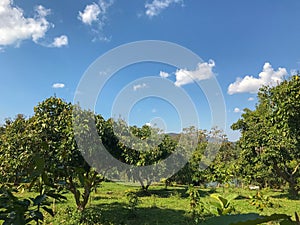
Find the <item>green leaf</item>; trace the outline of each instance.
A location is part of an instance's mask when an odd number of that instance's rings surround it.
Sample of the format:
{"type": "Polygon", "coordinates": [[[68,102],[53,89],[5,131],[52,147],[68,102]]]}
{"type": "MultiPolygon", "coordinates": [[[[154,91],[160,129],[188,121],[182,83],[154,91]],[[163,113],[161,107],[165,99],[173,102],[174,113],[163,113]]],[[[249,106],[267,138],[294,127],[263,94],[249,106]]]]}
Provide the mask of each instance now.
{"type": "Polygon", "coordinates": [[[39,205],[45,200],[47,196],[44,194],[40,195],[39,195],[34,198],[36,199],[33,199],[33,202],[35,206],[38,205],[39,205]]]}
{"type": "Polygon", "coordinates": [[[42,208],[53,217],[54,217],[54,213],[53,210],[44,206],[42,208]]]}
{"type": "Polygon", "coordinates": [[[33,212],[35,220],[38,220],[36,219],[41,220],[42,220],[43,222],[44,218],[43,214],[39,211],[35,211],[33,212]]]}
{"type": "Polygon", "coordinates": [[[51,191],[44,193],[48,196],[53,198],[57,200],[63,200],[61,199],[66,200],[68,199],[64,196],[60,194],[56,193],[52,192],[54,191],[51,191]]]}

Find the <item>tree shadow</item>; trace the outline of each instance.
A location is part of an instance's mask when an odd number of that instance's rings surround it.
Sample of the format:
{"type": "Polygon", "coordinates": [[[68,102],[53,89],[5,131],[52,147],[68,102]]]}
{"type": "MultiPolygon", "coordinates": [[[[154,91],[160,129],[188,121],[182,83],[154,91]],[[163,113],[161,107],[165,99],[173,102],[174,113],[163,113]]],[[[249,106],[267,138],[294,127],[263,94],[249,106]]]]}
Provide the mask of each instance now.
{"type": "Polygon", "coordinates": [[[95,201],[107,199],[106,200],[116,199],[117,201],[118,197],[110,196],[96,196],[94,197],[90,197],[95,201]]]}
{"type": "MultiPolygon", "coordinates": [[[[174,196],[178,196],[182,198],[186,198],[189,196],[187,188],[171,188],[165,189],[167,188],[164,188],[160,189],[149,189],[146,191],[141,189],[136,192],[138,197],[144,197],[148,196],[155,195],[161,198],[168,198],[174,196]]],[[[213,193],[215,192],[211,190],[206,190],[200,189],[198,190],[200,197],[210,196],[209,195],[213,193]]]]}
{"type": "Polygon", "coordinates": [[[116,202],[112,203],[108,203],[98,204],[96,206],[101,212],[101,216],[103,219],[102,224],[106,225],[111,224],[134,225],[146,225],[159,224],[166,225],[170,224],[175,225],[180,225],[185,224],[190,225],[194,224],[190,216],[186,214],[185,210],[180,210],[168,209],[156,207],[151,208],[139,207],[133,210],[130,210],[127,204],[116,202]]]}
{"type": "Polygon", "coordinates": [[[148,196],[155,195],[161,198],[168,198],[172,196],[176,196],[185,197],[187,196],[186,191],[188,190],[184,189],[168,189],[162,188],[164,189],[148,189],[147,191],[143,190],[138,190],[136,193],[138,197],[144,197],[148,196]]]}
{"type": "Polygon", "coordinates": [[[284,198],[291,200],[300,200],[300,195],[296,196],[294,196],[289,193],[275,193],[271,195],[270,196],[270,197],[278,199],[286,199],[284,198]]]}

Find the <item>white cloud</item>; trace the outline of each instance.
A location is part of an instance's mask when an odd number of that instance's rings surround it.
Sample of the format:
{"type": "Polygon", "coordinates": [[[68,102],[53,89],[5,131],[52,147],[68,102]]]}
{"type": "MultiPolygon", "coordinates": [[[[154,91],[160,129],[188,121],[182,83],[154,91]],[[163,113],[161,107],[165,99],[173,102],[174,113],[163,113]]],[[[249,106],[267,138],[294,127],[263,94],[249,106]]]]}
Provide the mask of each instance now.
{"type": "Polygon", "coordinates": [[[36,11],[41,17],[45,17],[49,15],[50,13],[51,15],[51,10],[49,9],[47,9],[40,5],[38,5],[38,7],[37,5],[35,9],[36,11]]]}
{"type": "Polygon", "coordinates": [[[249,101],[254,101],[254,98],[253,97],[249,97],[248,100],[249,101]]]}
{"type": "Polygon", "coordinates": [[[159,15],[163,9],[168,8],[171,4],[176,3],[181,3],[184,1],[182,0],[154,0],[150,3],[146,3],[145,6],[146,10],[145,14],[149,17],[151,18],[151,17],[159,15]]]}
{"type": "Polygon", "coordinates": [[[113,3],[115,1],[111,0],[99,0],[98,3],[93,3],[89,5],[86,5],[86,6],[83,12],[79,11],[78,18],[81,21],[85,24],[90,26],[92,31],[96,37],[91,41],[94,41],[98,40],[102,41],[107,42],[111,40],[111,37],[107,37],[102,34],[103,28],[105,25],[107,21],[107,12],[109,8],[113,3]]]}
{"type": "Polygon", "coordinates": [[[259,73],[259,78],[256,78],[252,76],[248,76],[248,75],[243,78],[237,78],[235,82],[229,85],[228,90],[228,94],[243,93],[247,92],[252,93],[257,93],[260,87],[264,85],[276,86],[277,85],[281,82],[282,82],[283,78],[288,74],[286,69],[284,68],[280,68],[280,66],[276,72],[272,67],[270,63],[266,62],[263,67],[263,71],[259,73]]]}
{"type": "Polygon", "coordinates": [[[240,109],[236,107],[235,109],[234,107],[234,112],[236,113],[240,113],[241,111],[241,109],[240,109]]]}
{"type": "Polygon", "coordinates": [[[54,40],[50,47],[59,47],[57,48],[68,45],[68,37],[66,35],[62,35],[62,36],[54,38],[54,40]]]}
{"type": "Polygon", "coordinates": [[[191,71],[184,69],[180,69],[175,72],[176,80],[175,84],[176,86],[180,86],[191,83],[195,81],[207,80],[214,76],[214,74],[212,70],[215,66],[215,62],[213,60],[209,60],[209,62],[205,62],[201,63],[198,64],[196,70],[192,71],[191,71]]]}
{"type": "Polygon", "coordinates": [[[13,0],[1,0],[0,3],[0,46],[17,45],[21,43],[22,40],[31,39],[35,42],[44,37],[46,33],[51,26],[51,24],[46,20],[46,16],[49,15],[50,11],[51,10],[47,9],[40,5],[35,8],[35,14],[33,18],[25,17],[21,8],[13,6],[13,0]]]}
{"type": "Polygon", "coordinates": [[[148,86],[144,83],[140,84],[138,84],[133,86],[133,90],[136,91],[139,89],[141,89],[146,87],[148,86]]]}
{"type": "Polygon", "coordinates": [[[52,86],[52,88],[64,88],[65,86],[65,84],[61,83],[54,83],[52,86]]]}
{"type": "Polygon", "coordinates": [[[86,6],[83,12],[79,12],[78,19],[82,21],[83,23],[88,25],[92,25],[92,23],[96,23],[102,28],[105,22],[106,18],[107,11],[109,7],[113,4],[113,1],[112,0],[108,1],[100,0],[98,4],[94,3],[87,5],[86,6]]]}
{"type": "Polygon", "coordinates": [[[88,5],[86,6],[83,12],[79,12],[78,19],[82,21],[84,23],[90,25],[95,21],[99,20],[98,15],[99,17],[100,12],[101,12],[99,7],[96,3],[92,3],[94,4],[88,5]]]}
{"type": "Polygon", "coordinates": [[[160,77],[165,78],[169,77],[170,75],[170,74],[166,72],[160,71],[160,75],[159,73],[160,77]]]}

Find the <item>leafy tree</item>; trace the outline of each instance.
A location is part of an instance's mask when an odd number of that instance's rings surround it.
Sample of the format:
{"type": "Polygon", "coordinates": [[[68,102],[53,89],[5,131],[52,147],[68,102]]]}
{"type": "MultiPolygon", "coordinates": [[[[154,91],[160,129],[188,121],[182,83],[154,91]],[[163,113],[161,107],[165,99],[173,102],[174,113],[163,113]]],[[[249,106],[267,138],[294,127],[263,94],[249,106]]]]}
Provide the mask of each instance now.
{"type": "Polygon", "coordinates": [[[146,191],[154,180],[164,174],[166,167],[157,165],[162,160],[168,157],[170,153],[174,150],[176,146],[173,141],[166,135],[161,133],[158,129],[145,125],[140,128],[136,126],[128,126],[124,120],[120,119],[116,121],[109,119],[106,124],[103,130],[103,134],[101,138],[103,144],[113,156],[121,162],[131,166],[126,169],[119,171],[119,176],[126,172],[126,177],[123,178],[140,183],[142,189],[146,191]]]}
{"type": "Polygon", "coordinates": [[[212,181],[217,181],[223,183],[233,179],[234,173],[233,164],[237,154],[236,155],[235,149],[232,143],[228,141],[225,134],[221,130],[214,128],[210,131],[202,130],[198,130],[194,127],[190,127],[183,130],[188,134],[198,133],[198,141],[195,149],[190,149],[191,156],[189,156],[189,161],[178,173],[174,175],[171,179],[179,183],[188,184],[200,185],[212,181]]]}
{"type": "Polygon", "coordinates": [[[246,164],[253,162],[261,163],[265,165],[265,172],[269,168],[285,181],[289,184],[290,193],[294,196],[298,195],[300,188],[300,150],[300,88],[300,81],[298,75],[296,75],[274,87],[267,86],[260,89],[258,96],[259,102],[253,111],[246,109],[241,119],[232,125],[233,129],[241,131],[242,135],[240,139],[239,144],[242,149],[242,154],[246,164]]]}
{"type": "MultiPolygon", "coordinates": [[[[31,128],[38,138],[35,142],[35,146],[38,146],[39,153],[45,161],[45,171],[50,175],[53,183],[63,182],[68,190],[72,192],[78,209],[83,211],[89,200],[92,189],[96,187],[102,180],[97,171],[90,166],[83,157],[77,146],[74,136],[73,119],[73,114],[72,114],[74,107],[71,103],[67,103],[59,98],[51,97],[38,104],[34,109],[35,113],[31,121],[31,128]],[[83,192],[82,194],[78,188],[83,187],[83,192]]],[[[85,122],[80,129],[76,129],[76,132],[89,132],[87,124],[94,122],[91,118],[95,116],[90,112],[80,110],[76,110],[77,119],[79,118],[85,122]]],[[[86,149],[88,152],[90,149],[86,149]]]]}
{"type": "Polygon", "coordinates": [[[235,179],[239,179],[239,175],[237,172],[237,166],[236,162],[237,162],[239,155],[238,149],[235,147],[234,143],[228,141],[226,137],[224,137],[224,139],[222,143],[219,151],[216,156],[214,160],[209,166],[205,172],[206,172],[207,179],[210,181],[217,182],[221,184],[229,182],[231,182],[235,179]]]}
{"type": "Polygon", "coordinates": [[[30,138],[30,130],[28,130],[28,121],[23,114],[18,114],[14,120],[7,119],[5,124],[2,128],[2,134],[0,137],[1,141],[0,142],[0,162],[1,174],[3,181],[12,182],[16,185],[20,183],[22,178],[24,179],[28,173],[26,170],[29,164],[32,151],[27,144],[31,141],[30,138]]]}
{"type": "Polygon", "coordinates": [[[197,128],[193,126],[183,129],[183,132],[172,138],[175,140],[176,145],[178,145],[180,139],[181,145],[176,148],[180,148],[183,156],[190,161],[185,164],[183,168],[178,171],[178,172],[168,179],[168,182],[175,182],[181,184],[193,184],[197,185],[200,183],[204,182],[205,177],[203,172],[200,168],[200,163],[204,152],[207,145],[207,140],[205,131],[197,130],[197,128]],[[196,133],[198,137],[197,143],[191,143],[195,141],[193,137],[196,133]],[[183,135],[183,138],[180,137],[183,135]]]}

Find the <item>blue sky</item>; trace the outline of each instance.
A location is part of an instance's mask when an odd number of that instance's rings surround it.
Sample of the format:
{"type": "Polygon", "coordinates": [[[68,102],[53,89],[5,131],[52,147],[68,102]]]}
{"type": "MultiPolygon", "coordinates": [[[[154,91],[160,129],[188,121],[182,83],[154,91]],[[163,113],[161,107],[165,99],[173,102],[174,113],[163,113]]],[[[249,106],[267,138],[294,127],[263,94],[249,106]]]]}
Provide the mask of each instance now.
{"type": "MultiPolygon", "coordinates": [[[[197,80],[209,79],[215,75],[224,95],[227,113],[227,127],[225,131],[231,140],[238,139],[238,133],[230,130],[229,126],[240,117],[243,107],[253,109],[256,103],[256,92],[261,85],[275,85],[299,69],[300,57],[300,1],[296,0],[285,1],[279,0],[233,0],[223,1],[217,0],[138,0],[124,1],[118,0],[82,1],[36,0],[32,1],[10,0],[0,0],[0,87],[1,93],[0,124],[8,117],[13,117],[20,112],[30,117],[33,113],[33,107],[46,98],[55,95],[69,101],[73,101],[76,88],[82,76],[91,63],[104,53],[120,45],[140,40],[161,40],[176,43],[191,50],[204,60],[192,69],[178,68],[157,63],[145,63],[130,66],[120,71],[112,78],[99,96],[95,112],[102,114],[106,118],[110,117],[112,103],[122,88],[134,80],[148,76],[163,77],[172,81],[174,85],[185,90],[194,102],[200,116],[199,128],[209,129],[211,116],[208,103],[203,93],[187,77],[197,80]]],[[[174,107],[165,100],[154,98],[140,100],[131,110],[129,120],[131,124],[141,125],[153,121],[160,124],[169,132],[177,132],[181,129],[178,123],[180,116],[174,107]]],[[[135,90],[146,88],[146,83],[135,84],[135,90]]]]}

